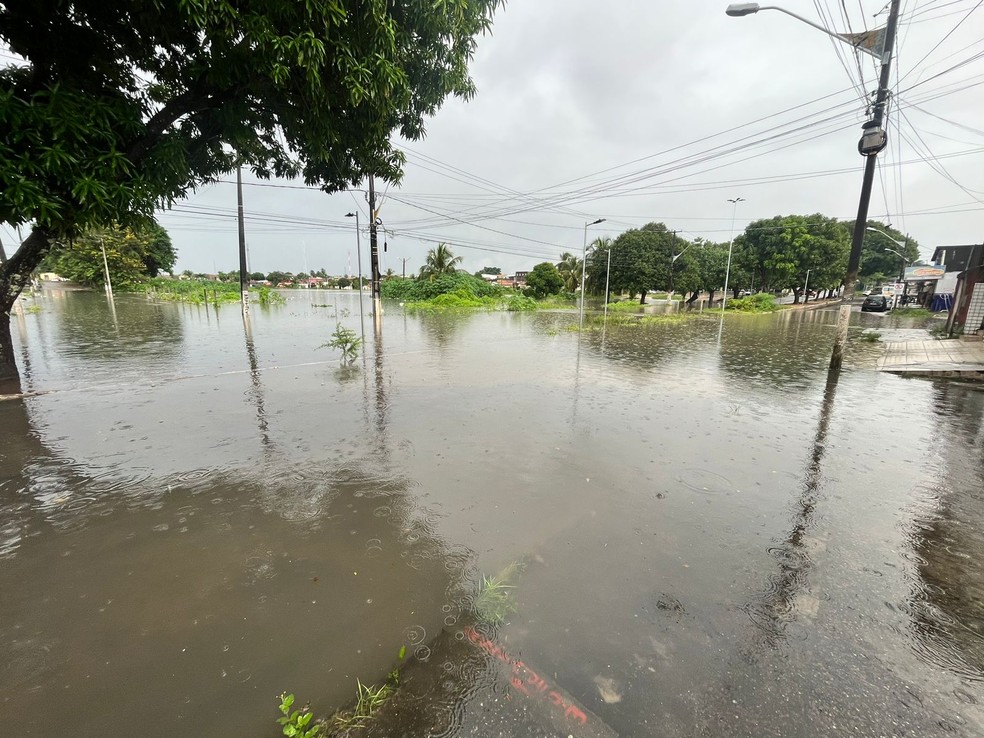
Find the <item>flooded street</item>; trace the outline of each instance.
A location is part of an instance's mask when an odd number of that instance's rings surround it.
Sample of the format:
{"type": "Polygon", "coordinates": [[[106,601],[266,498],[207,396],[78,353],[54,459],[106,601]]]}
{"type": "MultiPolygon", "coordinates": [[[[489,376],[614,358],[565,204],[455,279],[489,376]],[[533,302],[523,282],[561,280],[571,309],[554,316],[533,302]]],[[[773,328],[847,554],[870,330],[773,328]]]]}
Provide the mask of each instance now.
{"type": "MultiPolygon", "coordinates": [[[[481,576],[523,563],[513,591],[517,608],[493,634],[502,649],[536,667],[620,736],[981,736],[984,728],[984,392],[968,384],[905,379],[871,370],[879,346],[857,342],[837,386],[826,383],[835,312],[789,311],[763,316],[728,316],[720,346],[716,321],[698,320],[572,333],[578,316],[555,313],[411,314],[387,304],[379,340],[367,315],[364,354],[348,369],[324,344],[337,321],[360,332],[357,295],[333,291],[290,291],[285,306],[253,309],[249,336],[236,306],[157,304],[135,295],[118,296],[113,316],[102,294],[47,292],[13,322],[26,399],[0,401],[0,735],[97,735],[137,726],[143,736],[277,736],[277,694],[291,691],[325,715],[352,702],[357,684],[382,681],[405,645],[412,668],[448,672],[432,702],[417,704],[421,735],[496,735],[474,721],[469,661],[430,661],[440,639],[457,639],[481,576]]],[[[858,325],[906,329],[885,317],[857,314],[858,325]]]]}

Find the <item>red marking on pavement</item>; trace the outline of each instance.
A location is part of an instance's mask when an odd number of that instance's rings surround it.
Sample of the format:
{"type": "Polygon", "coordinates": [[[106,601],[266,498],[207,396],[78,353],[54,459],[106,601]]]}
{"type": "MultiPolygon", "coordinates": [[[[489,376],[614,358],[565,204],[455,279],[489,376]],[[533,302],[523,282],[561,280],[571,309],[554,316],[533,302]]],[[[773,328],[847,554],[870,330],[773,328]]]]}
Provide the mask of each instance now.
{"type": "Polygon", "coordinates": [[[583,711],[573,704],[568,704],[560,693],[552,689],[548,681],[541,677],[522,662],[511,658],[502,648],[469,627],[464,632],[471,641],[496,659],[511,667],[512,673],[510,684],[519,692],[529,697],[537,697],[548,700],[555,707],[564,710],[564,716],[578,721],[583,725],[587,725],[587,716],[583,711]]]}

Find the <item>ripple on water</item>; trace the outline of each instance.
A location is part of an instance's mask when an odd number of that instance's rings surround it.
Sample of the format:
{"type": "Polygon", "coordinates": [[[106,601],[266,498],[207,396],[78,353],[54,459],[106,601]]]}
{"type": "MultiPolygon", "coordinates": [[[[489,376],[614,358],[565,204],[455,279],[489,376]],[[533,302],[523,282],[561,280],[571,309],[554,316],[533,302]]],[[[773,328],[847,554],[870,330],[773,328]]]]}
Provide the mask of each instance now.
{"type": "Polygon", "coordinates": [[[733,482],[722,475],[707,469],[695,468],[689,468],[684,470],[678,475],[677,480],[686,487],[694,491],[705,494],[727,494],[736,490],[733,482]]]}

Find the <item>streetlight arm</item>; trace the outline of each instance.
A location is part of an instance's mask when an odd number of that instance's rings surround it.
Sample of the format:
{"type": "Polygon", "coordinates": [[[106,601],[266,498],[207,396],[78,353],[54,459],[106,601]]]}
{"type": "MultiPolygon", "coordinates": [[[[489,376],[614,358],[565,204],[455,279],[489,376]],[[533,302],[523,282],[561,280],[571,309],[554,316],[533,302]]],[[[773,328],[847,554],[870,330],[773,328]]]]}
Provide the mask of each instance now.
{"type": "Polygon", "coordinates": [[[671,260],[671,264],[680,258],[687,250],[693,246],[693,243],[690,243],[678,254],[672,256],[671,260]]]}
{"type": "Polygon", "coordinates": [[[880,234],[892,241],[904,249],[908,244],[904,241],[899,241],[895,239],[887,233],[877,228],[871,226],[867,226],[866,230],[875,232],[880,234]]]}
{"type": "Polygon", "coordinates": [[[898,256],[902,259],[904,263],[908,263],[907,257],[903,254],[895,250],[889,248],[885,248],[884,251],[890,252],[898,256]]]}
{"type": "Polygon", "coordinates": [[[847,44],[857,50],[867,53],[880,61],[883,59],[883,55],[863,46],[857,45],[844,36],[831,31],[823,26],[784,8],[776,6],[760,6],[756,3],[742,3],[729,5],[726,11],[727,15],[737,17],[756,13],[763,10],[776,10],[802,22],[816,29],[837,40],[847,44]]]}

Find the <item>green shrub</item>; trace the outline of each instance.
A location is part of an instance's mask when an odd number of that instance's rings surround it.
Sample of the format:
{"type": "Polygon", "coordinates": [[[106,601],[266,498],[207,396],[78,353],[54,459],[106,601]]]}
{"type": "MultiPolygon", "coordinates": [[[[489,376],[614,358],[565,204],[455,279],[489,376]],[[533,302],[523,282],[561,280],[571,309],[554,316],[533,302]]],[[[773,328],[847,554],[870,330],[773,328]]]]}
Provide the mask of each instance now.
{"type": "Polygon", "coordinates": [[[537,309],[538,305],[537,301],[529,297],[521,295],[515,295],[506,297],[506,309],[509,311],[533,311],[537,309]]]}
{"type": "Polygon", "coordinates": [[[775,302],[775,298],[772,294],[761,292],[747,297],[739,298],[728,301],[727,306],[728,309],[740,312],[771,312],[777,310],[778,307],[775,302]]]}
{"type": "Polygon", "coordinates": [[[348,329],[343,327],[337,322],[336,329],[330,340],[318,347],[338,349],[341,351],[341,362],[344,364],[351,364],[357,358],[362,339],[357,336],[354,330],[348,329]]]}
{"type": "Polygon", "coordinates": [[[390,279],[382,282],[381,293],[384,298],[400,299],[409,302],[418,302],[433,299],[441,295],[465,292],[476,298],[499,297],[505,294],[502,287],[465,273],[458,273],[441,275],[433,279],[390,279]]]}
{"type": "Polygon", "coordinates": [[[413,299],[409,297],[415,285],[415,280],[409,279],[397,279],[388,279],[382,282],[380,288],[381,296],[385,298],[402,300],[413,299]]]}

